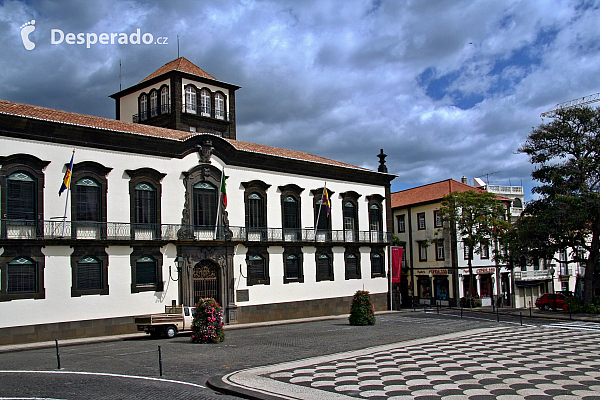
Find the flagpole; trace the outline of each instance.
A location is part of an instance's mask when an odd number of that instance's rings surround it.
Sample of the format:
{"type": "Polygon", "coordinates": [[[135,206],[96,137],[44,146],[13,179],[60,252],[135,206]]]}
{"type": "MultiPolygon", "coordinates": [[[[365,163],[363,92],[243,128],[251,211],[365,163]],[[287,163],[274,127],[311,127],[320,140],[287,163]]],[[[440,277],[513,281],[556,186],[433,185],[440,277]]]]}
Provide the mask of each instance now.
{"type": "Polygon", "coordinates": [[[223,166],[222,172],[222,176],[220,182],[220,184],[218,190],[219,192],[217,212],[215,225],[214,240],[218,239],[217,238],[218,225],[220,212],[220,207],[222,199],[222,187],[224,176],[224,168],[223,166]]]}
{"type": "Polygon", "coordinates": [[[326,180],[324,183],[324,188],[322,194],[321,200],[321,204],[318,211],[317,219],[315,225],[314,233],[315,241],[317,238],[317,229],[321,211],[323,204],[323,198],[326,188],[326,180]]]}
{"type": "MultiPolygon", "coordinates": [[[[68,167],[67,166],[67,170],[71,169],[69,176],[68,182],[68,186],[66,187],[67,193],[65,204],[63,219],[63,223],[62,236],[63,238],[65,236],[66,218],[67,209],[70,191],[70,187],[72,174],[72,164],[74,157],[75,149],[73,149],[72,156],[71,160],[68,167]]],[[[64,181],[63,179],[63,183],[64,185],[64,181]]],[[[59,191],[59,195],[60,197],[60,193],[59,191]]]]}

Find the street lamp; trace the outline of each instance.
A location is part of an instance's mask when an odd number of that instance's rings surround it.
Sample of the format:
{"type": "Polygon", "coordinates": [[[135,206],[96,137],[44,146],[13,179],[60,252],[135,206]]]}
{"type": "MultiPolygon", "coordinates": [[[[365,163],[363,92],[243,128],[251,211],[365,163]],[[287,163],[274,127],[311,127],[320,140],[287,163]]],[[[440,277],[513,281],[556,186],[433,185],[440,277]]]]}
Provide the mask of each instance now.
{"type": "MultiPolygon", "coordinates": [[[[431,300],[433,300],[433,305],[437,304],[436,303],[435,296],[435,291],[433,283],[433,274],[430,270],[429,274],[430,282],[431,296],[431,300]]],[[[431,301],[430,302],[431,304],[431,301]]]]}
{"type": "Polygon", "coordinates": [[[174,260],[174,261],[178,277],[177,279],[173,279],[171,273],[171,266],[169,266],[169,273],[170,279],[174,281],[178,281],[182,268],[184,261],[183,257],[179,256],[174,260]]]}
{"type": "Polygon", "coordinates": [[[555,270],[553,266],[551,266],[549,270],[549,271],[551,275],[551,284],[552,288],[553,298],[554,305],[553,310],[556,310],[556,298],[554,286],[554,276],[555,270]]]}

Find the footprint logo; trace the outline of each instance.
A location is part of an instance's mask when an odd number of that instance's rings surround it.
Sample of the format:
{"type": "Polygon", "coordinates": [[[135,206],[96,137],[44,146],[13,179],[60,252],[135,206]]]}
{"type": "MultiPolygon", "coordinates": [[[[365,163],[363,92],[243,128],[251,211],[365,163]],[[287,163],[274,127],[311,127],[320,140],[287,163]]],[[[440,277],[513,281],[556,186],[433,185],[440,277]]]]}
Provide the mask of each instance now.
{"type": "Polygon", "coordinates": [[[32,33],[35,29],[35,20],[30,20],[32,21],[28,22],[20,27],[21,31],[21,36],[24,46],[26,50],[31,50],[35,48],[35,43],[32,42],[29,38],[30,33],[32,33]]]}

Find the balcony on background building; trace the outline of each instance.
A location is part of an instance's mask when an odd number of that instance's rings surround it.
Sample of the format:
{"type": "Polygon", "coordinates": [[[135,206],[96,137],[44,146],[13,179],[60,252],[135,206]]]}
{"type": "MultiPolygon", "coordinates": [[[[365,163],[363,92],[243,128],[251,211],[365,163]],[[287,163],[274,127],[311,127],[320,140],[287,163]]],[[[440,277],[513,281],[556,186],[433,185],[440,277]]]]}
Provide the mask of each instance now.
{"type": "Polygon", "coordinates": [[[486,188],[487,191],[495,194],[506,195],[524,195],[523,187],[521,186],[514,186],[492,185],[487,185],[486,188]]]}
{"type": "Polygon", "coordinates": [[[41,240],[66,240],[70,239],[85,240],[140,241],[220,241],[285,243],[289,242],[300,243],[345,243],[378,244],[387,245],[391,243],[391,233],[378,231],[354,231],[352,236],[343,230],[288,229],[278,228],[262,228],[199,226],[175,224],[139,224],[107,222],[73,221],[52,220],[47,221],[1,220],[1,226],[0,239],[41,240]]]}

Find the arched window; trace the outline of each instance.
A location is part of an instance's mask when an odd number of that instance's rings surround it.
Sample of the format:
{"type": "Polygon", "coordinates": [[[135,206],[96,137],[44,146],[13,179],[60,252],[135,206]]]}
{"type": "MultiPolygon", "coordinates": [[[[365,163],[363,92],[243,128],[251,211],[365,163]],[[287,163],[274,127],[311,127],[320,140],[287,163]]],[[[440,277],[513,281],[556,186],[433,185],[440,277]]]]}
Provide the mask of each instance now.
{"type": "Polygon", "coordinates": [[[344,221],[344,233],[346,241],[353,241],[358,239],[358,232],[357,213],[356,206],[351,200],[345,200],[343,209],[344,221]]]}
{"type": "Polygon", "coordinates": [[[9,175],[7,179],[7,203],[6,218],[10,220],[18,220],[27,221],[35,224],[37,215],[37,192],[35,180],[28,174],[24,172],[16,172],[9,175]]]}
{"type": "Polygon", "coordinates": [[[140,120],[146,120],[148,115],[147,112],[147,106],[148,106],[147,102],[147,98],[146,94],[142,94],[140,98],[140,102],[139,109],[140,120]]]}
{"type": "Polygon", "coordinates": [[[300,268],[299,257],[294,254],[291,254],[286,257],[285,264],[286,268],[285,275],[288,280],[294,280],[299,278],[300,274],[300,268]]]}
{"type": "Polygon", "coordinates": [[[380,232],[382,231],[381,224],[381,209],[379,205],[375,204],[371,204],[369,208],[369,216],[370,230],[373,232],[380,232]]]}
{"type": "Polygon", "coordinates": [[[268,263],[265,257],[261,254],[252,253],[247,256],[247,285],[262,284],[269,284],[268,267],[268,263]]]}
{"type": "Polygon", "coordinates": [[[283,226],[284,230],[288,230],[292,233],[295,233],[300,227],[299,216],[299,207],[297,199],[293,196],[289,195],[283,199],[283,226]]]}
{"type": "Polygon", "coordinates": [[[372,277],[379,276],[384,276],[384,258],[382,253],[378,251],[377,252],[373,251],[372,250],[371,263],[371,273],[372,277]]]}
{"type": "Polygon", "coordinates": [[[87,256],[77,261],[76,282],[76,288],[78,291],[97,290],[101,290],[103,286],[102,273],[102,264],[96,257],[87,256]]]}
{"type": "Polygon", "coordinates": [[[211,113],[211,98],[210,93],[207,89],[203,89],[200,93],[201,101],[201,115],[210,117],[211,113]]]}
{"type": "Polygon", "coordinates": [[[217,207],[217,188],[209,182],[199,182],[193,186],[193,224],[197,226],[214,227],[216,223],[217,207]]]}
{"type": "Polygon", "coordinates": [[[7,276],[7,287],[6,289],[8,294],[33,293],[38,293],[38,277],[37,264],[30,259],[23,257],[17,257],[8,263],[7,276]]]}
{"type": "Polygon", "coordinates": [[[188,86],[185,90],[185,111],[188,113],[195,114],[197,113],[196,108],[197,108],[196,103],[196,90],[193,86],[188,86]]]}
{"type": "Polygon", "coordinates": [[[169,89],[166,85],[161,90],[161,112],[162,114],[171,112],[170,111],[170,110],[169,89]]]}
{"type": "Polygon", "coordinates": [[[346,279],[355,279],[360,278],[361,273],[360,268],[360,260],[357,252],[348,252],[345,256],[345,271],[346,279]]]}
{"type": "Polygon", "coordinates": [[[99,182],[89,177],[85,177],[76,182],[75,200],[76,202],[76,210],[75,221],[89,221],[100,222],[102,221],[101,208],[101,195],[99,182]]]}
{"type": "Polygon", "coordinates": [[[331,225],[330,221],[331,213],[331,209],[328,213],[328,207],[323,204],[323,198],[322,194],[319,194],[315,203],[314,213],[315,223],[319,240],[326,240],[330,239],[331,235],[330,227],[331,225]]]}
{"type": "Polygon", "coordinates": [[[215,118],[223,120],[224,118],[225,120],[225,105],[224,96],[220,93],[216,93],[215,98],[215,118]]]}
{"type": "Polygon", "coordinates": [[[134,224],[157,224],[156,199],[156,190],[149,182],[143,182],[136,185],[134,189],[134,224]]]}
{"type": "Polygon", "coordinates": [[[135,286],[155,286],[157,283],[157,263],[156,259],[149,255],[145,255],[138,258],[135,263],[135,286]]]}
{"type": "Polygon", "coordinates": [[[158,115],[158,94],[156,90],[153,90],[150,95],[150,113],[151,117],[154,117],[158,115]]]}
{"type": "Polygon", "coordinates": [[[332,259],[330,255],[326,253],[317,253],[317,281],[324,280],[333,280],[333,276],[332,259]]]}
{"type": "Polygon", "coordinates": [[[248,222],[248,226],[247,226],[250,231],[260,231],[266,228],[266,224],[264,210],[264,202],[263,197],[258,193],[254,192],[249,195],[247,199],[248,209],[248,214],[247,218],[248,222]]]}

